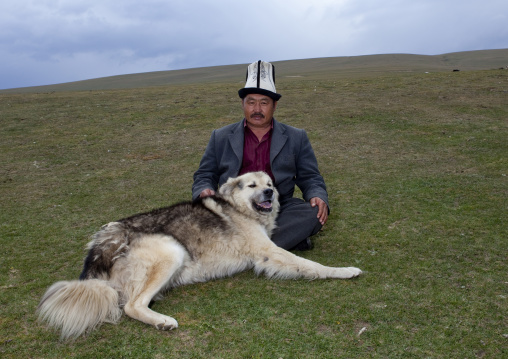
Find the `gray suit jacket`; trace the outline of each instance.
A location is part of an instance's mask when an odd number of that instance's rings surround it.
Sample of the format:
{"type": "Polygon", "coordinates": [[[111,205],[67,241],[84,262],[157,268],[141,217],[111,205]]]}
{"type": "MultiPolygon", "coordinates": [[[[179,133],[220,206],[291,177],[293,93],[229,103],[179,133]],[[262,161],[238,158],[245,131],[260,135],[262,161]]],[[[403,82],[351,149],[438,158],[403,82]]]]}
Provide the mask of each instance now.
{"type": "MultiPolygon", "coordinates": [[[[299,187],[302,192],[304,200],[308,201],[314,197],[319,197],[328,204],[328,197],[324,181],[319,171],[316,158],[307,135],[305,131],[279,122],[274,119],[270,156],[271,169],[275,179],[275,183],[282,201],[293,196],[295,185],[299,187]]],[[[197,170],[194,175],[194,181],[192,189],[192,196],[195,200],[203,190],[209,188],[215,190],[221,185],[226,182],[228,178],[237,176],[241,168],[243,156],[244,134],[244,120],[213,131],[210,140],[197,170]]]]}

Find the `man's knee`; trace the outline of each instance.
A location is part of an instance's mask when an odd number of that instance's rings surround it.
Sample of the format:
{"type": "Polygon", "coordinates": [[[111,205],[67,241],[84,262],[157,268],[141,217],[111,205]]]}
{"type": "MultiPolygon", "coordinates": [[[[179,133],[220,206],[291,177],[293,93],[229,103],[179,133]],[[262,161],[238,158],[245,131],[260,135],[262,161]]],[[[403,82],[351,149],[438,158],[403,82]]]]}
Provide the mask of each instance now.
{"type": "Polygon", "coordinates": [[[302,240],[317,233],[321,230],[322,226],[317,216],[318,212],[318,207],[312,207],[309,203],[299,199],[294,199],[289,203],[285,203],[281,206],[281,210],[277,219],[277,223],[278,229],[275,231],[280,233],[282,231],[287,235],[293,233],[302,240]]]}

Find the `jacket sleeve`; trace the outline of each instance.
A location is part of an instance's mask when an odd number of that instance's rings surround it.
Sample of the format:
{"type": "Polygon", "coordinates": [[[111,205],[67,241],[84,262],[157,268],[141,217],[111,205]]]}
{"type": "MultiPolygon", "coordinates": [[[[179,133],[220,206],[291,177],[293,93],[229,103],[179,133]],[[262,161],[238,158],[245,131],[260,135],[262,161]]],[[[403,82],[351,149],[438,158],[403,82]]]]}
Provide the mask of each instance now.
{"type": "Polygon", "coordinates": [[[327,203],[329,208],[328,200],[328,196],[325,183],[323,178],[319,171],[316,157],[306,132],[301,129],[300,144],[300,150],[296,159],[297,161],[296,167],[297,171],[296,176],[296,184],[302,192],[304,200],[307,201],[314,197],[318,197],[327,203]]]}
{"type": "Polygon", "coordinates": [[[201,192],[206,189],[210,189],[217,190],[220,176],[219,171],[219,164],[216,156],[217,152],[216,147],[216,130],[214,130],[211,135],[210,139],[200,163],[198,170],[195,172],[193,177],[194,181],[192,187],[192,200],[198,198],[201,192]]]}

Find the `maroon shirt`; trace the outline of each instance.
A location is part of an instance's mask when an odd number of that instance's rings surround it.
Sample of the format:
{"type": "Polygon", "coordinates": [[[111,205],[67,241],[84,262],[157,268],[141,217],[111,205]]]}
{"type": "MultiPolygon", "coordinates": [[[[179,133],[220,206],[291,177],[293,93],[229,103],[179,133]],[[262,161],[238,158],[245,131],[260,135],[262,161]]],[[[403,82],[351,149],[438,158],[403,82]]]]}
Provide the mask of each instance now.
{"type": "Polygon", "coordinates": [[[270,161],[270,152],[271,140],[273,129],[273,120],[270,131],[266,133],[260,141],[258,139],[256,135],[250,130],[245,121],[244,124],[244,139],[243,160],[239,175],[241,175],[249,172],[264,171],[274,180],[273,174],[271,170],[270,161]]]}

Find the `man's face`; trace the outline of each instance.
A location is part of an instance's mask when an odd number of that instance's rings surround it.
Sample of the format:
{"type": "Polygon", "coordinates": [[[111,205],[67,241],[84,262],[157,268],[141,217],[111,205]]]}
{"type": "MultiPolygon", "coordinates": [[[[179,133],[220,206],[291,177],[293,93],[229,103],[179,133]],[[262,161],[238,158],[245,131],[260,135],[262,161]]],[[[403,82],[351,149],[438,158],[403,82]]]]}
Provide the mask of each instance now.
{"type": "Polygon", "coordinates": [[[267,96],[259,94],[248,94],[242,101],[242,105],[247,123],[252,127],[265,127],[269,126],[271,122],[276,108],[277,102],[267,96]]]}

